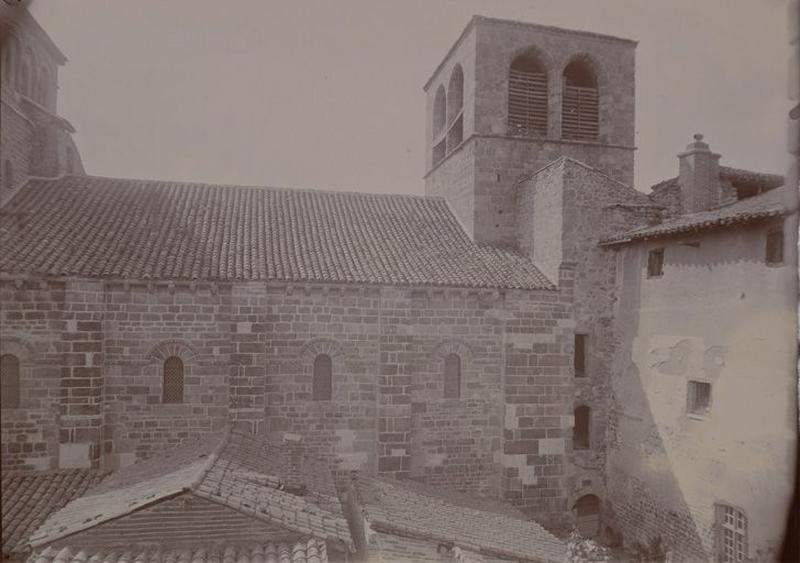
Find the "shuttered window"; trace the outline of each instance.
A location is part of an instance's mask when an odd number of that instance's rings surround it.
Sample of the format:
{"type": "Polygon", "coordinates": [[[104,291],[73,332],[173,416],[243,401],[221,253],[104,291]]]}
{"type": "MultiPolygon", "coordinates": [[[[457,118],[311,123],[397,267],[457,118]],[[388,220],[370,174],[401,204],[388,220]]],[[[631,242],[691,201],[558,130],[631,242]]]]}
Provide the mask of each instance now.
{"type": "Polygon", "coordinates": [[[320,354],[315,357],[313,368],[312,398],[316,401],[331,400],[332,396],[332,359],[326,354],[320,354]]]}
{"type": "Polygon", "coordinates": [[[532,55],[522,55],[513,61],[509,72],[508,97],[508,131],[509,135],[530,136],[542,136],[547,134],[548,110],[548,94],[547,75],[543,68],[532,55]]]}
{"type": "Polygon", "coordinates": [[[184,395],[184,366],[182,361],[179,357],[172,356],[165,360],[163,368],[163,378],[162,403],[182,403],[184,395]]]}
{"type": "Polygon", "coordinates": [[[14,354],[5,354],[0,357],[0,406],[5,409],[12,408],[19,408],[20,404],[20,367],[19,360],[14,354]]]}
{"type": "Polygon", "coordinates": [[[661,277],[663,273],[664,251],[663,247],[649,251],[647,269],[648,277],[661,277]]]}
{"type": "Polygon", "coordinates": [[[461,394],[461,358],[456,354],[452,353],[445,356],[444,367],[444,390],[443,394],[444,398],[460,398],[461,394]]]}
{"type": "Polygon", "coordinates": [[[599,98],[596,80],[592,72],[586,65],[579,62],[574,62],[567,66],[564,72],[564,83],[562,105],[562,138],[573,140],[596,140],[598,135],[599,98]]]}

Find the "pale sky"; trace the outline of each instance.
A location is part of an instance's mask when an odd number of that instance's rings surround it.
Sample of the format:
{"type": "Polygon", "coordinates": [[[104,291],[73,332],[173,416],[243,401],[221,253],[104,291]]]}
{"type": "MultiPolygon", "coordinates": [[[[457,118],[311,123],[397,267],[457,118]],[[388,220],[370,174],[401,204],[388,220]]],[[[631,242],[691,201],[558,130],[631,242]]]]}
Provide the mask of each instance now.
{"type": "Polygon", "coordinates": [[[646,191],[654,182],[677,175],[677,154],[701,131],[713,150],[722,154],[721,164],[777,173],[786,171],[789,57],[787,0],[251,0],[34,0],[30,11],[70,60],[60,71],[59,112],[77,128],[76,140],[88,173],[104,176],[418,194],[423,194],[425,102],[422,86],[474,13],[638,39],[636,93],[636,188],[646,191]]]}

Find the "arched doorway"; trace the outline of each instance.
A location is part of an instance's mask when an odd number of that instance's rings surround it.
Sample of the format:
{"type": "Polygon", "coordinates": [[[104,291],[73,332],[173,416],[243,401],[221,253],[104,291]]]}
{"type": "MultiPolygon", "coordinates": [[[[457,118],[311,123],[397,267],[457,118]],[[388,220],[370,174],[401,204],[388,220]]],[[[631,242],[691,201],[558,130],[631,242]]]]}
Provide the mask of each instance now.
{"type": "Polygon", "coordinates": [[[588,494],[579,498],[573,506],[573,510],[576,516],[576,527],[578,531],[583,537],[590,538],[596,537],[600,531],[600,516],[601,502],[599,498],[592,494],[588,494]]]}

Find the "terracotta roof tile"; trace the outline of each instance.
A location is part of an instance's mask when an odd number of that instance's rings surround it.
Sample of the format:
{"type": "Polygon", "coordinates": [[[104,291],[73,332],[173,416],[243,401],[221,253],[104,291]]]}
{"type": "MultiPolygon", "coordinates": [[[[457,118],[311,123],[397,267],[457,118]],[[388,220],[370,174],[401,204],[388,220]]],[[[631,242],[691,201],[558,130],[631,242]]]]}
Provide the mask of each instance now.
{"type": "Polygon", "coordinates": [[[30,535],[54,512],[60,509],[72,500],[80,496],[103,478],[104,474],[92,470],[76,469],[69,470],[39,473],[24,473],[4,472],[2,476],[2,547],[4,556],[10,554],[17,555],[28,551],[28,540],[30,535]]]}
{"type": "Polygon", "coordinates": [[[67,176],[55,179],[31,179],[4,207],[0,230],[0,244],[5,250],[0,258],[0,271],[115,278],[188,280],[266,280],[541,289],[554,287],[527,258],[515,251],[472,242],[442,198],[129,180],[81,176],[67,176]]]}
{"type": "Polygon", "coordinates": [[[30,556],[27,563],[324,563],[328,561],[326,545],[324,541],[313,538],[306,538],[293,543],[279,542],[240,544],[202,545],[202,541],[198,541],[198,546],[174,548],[157,545],[116,545],[103,548],[80,548],[82,546],[48,547],[30,556]]]}
{"type": "Polygon", "coordinates": [[[429,490],[411,482],[358,476],[355,481],[355,487],[366,519],[373,530],[383,533],[392,533],[430,541],[451,542],[454,547],[502,558],[555,562],[564,560],[566,553],[565,545],[534,521],[525,518],[514,509],[503,508],[499,502],[486,499],[466,500],[466,495],[455,493],[450,500],[447,491],[439,490],[437,494],[430,494],[429,490]]]}
{"type": "Polygon", "coordinates": [[[604,244],[617,244],[692,231],[741,224],[756,220],[783,215],[796,209],[796,194],[792,195],[787,188],[778,188],[724,206],[704,211],[683,215],[656,225],[639,228],[622,233],[606,240],[604,244]]]}
{"type": "Polygon", "coordinates": [[[326,464],[302,455],[301,444],[272,444],[263,437],[246,434],[237,430],[228,430],[188,442],[121,470],[99,486],[73,501],[47,519],[31,538],[33,547],[43,546],[80,531],[97,526],[183,492],[189,492],[207,500],[226,506],[248,516],[276,524],[301,534],[342,542],[351,548],[352,540],[347,523],[343,515],[330,471],[326,464]]]}

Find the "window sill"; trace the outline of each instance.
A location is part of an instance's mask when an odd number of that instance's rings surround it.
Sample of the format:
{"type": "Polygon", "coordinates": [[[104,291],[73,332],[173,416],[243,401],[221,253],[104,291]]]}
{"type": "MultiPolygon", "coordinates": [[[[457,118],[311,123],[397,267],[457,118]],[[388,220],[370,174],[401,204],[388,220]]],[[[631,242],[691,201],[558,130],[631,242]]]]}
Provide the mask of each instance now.
{"type": "Polygon", "coordinates": [[[694,420],[702,421],[707,419],[709,414],[705,413],[697,413],[691,412],[693,413],[687,413],[687,418],[694,420]]]}

